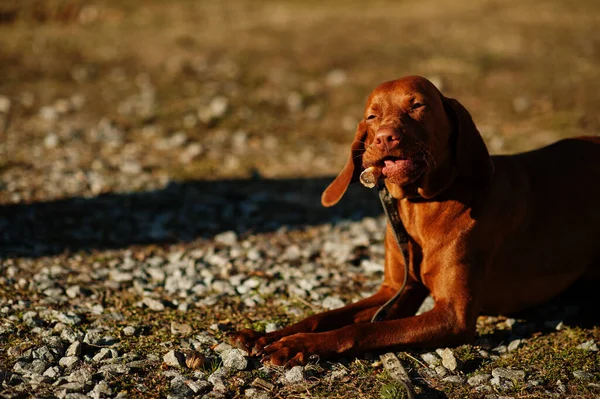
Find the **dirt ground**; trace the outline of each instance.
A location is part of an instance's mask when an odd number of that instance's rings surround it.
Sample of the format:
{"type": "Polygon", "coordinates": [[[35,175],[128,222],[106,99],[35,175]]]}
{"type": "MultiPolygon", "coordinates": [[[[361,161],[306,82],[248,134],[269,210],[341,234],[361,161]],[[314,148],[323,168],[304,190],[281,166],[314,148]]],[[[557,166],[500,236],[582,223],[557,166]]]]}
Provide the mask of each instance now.
{"type": "MultiPolygon", "coordinates": [[[[327,211],[318,207],[319,192],[346,161],[347,148],[369,92],[379,83],[406,75],[422,75],[433,81],[447,96],[458,99],[470,111],[492,154],[529,150],[565,137],[600,134],[600,2],[594,1],[524,0],[322,1],[62,0],[1,0],[0,5],[0,248],[3,305],[30,298],[28,281],[51,264],[69,265],[72,274],[131,255],[141,263],[151,255],[166,258],[171,251],[211,251],[215,235],[232,229],[248,243],[272,239],[283,253],[289,240],[300,247],[343,219],[381,218],[378,209],[357,211],[354,205],[366,203],[358,192],[337,210],[327,211]],[[248,198],[248,206],[239,210],[230,204],[248,198]],[[158,212],[165,217],[154,231],[158,212]],[[191,209],[199,203],[207,204],[202,210],[191,209]]],[[[557,329],[545,327],[525,336],[518,350],[500,354],[492,361],[481,359],[478,346],[464,346],[454,352],[468,367],[461,371],[462,385],[433,379],[422,390],[432,396],[463,397],[499,395],[518,397],[594,397],[600,393],[600,362],[595,351],[579,352],[576,345],[600,338],[598,325],[568,325],[557,329]],[[539,384],[518,383],[505,390],[477,391],[464,381],[475,372],[490,371],[496,366],[527,370],[539,384]],[[587,379],[573,376],[573,370],[590,373],[587,379]]],[[[321,373],[330,373],[339,366],[330,364],[299,389],[276,385],[273,397],[397,397],[392,382],[372,358],[342,362],[351,377],[340,384],[324,383],[321,373]]],[[[172,309],[159,316],[128,310],[140,297],[121,285],[102,302],[107,309],[114,307],[144,328],[144,350],[161,352],[166,333],[161,325],[190,319],[172,309]]],[[[269,318],[269,301],[242,317],[235,297],[218,305],[218,311],[198,310],[205,321],[194,321],[197,330],[226,319],[232,330],[269,318]]],[[[114,393],[124,392],[130,397],[167,396],[169,380],[157,370],[131,381],[119,376],[114,393]]],[[[494,345],[508,344],[504,317],[480,320],[480,334],[494,336],[494,345]]],[[[36,339],[15,312],[15,334],[0,341],[8,349],[36,339]]],[[[282,306],[276,316],[288,323],[315,310],[309,306],[290,316],[282,306]]],[[[247,374],[227,393],[231,397],[243,395],[251,380],[247,374]]],[[[17,359],[0,353],[0,382],[17,359]]],[[[35,390],[15,391],[3,384],[6,397],[36,396],[35,390]]],[[[417,369],[423,366],[416,352],[399,356],[417,369]]],[[[277,301],[288,294],[272,293],[268,300],[277,301]]],[[[375,289],[378,276],[363,289],[375,289]]],[[[342,300],[357,299],[341,292],[342,300]]],[[[81,329],[94,321],[89,315],[81,329]]]]}

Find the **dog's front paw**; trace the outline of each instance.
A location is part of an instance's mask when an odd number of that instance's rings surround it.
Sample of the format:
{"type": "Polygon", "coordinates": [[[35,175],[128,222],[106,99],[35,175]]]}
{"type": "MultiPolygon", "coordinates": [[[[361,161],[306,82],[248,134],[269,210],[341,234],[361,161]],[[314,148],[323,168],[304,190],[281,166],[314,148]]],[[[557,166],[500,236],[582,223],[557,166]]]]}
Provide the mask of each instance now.
{"type": "Polygon", "coordinates": [[[259,355],[263,353],[265,347],[281,338],[277,332],[268,333],[263,333],[248,329],[243,329],[229,334],[229,338],[233,345],[245,350],[252,355],[259,355]]]}
{"type": "Polygon", "coordinates": [[[252,352],[254,347],[259,339],[263,338],[267,334],[248,329],[242,329],[242,330],[234,332],[228,334],[228,337],[231,343],[235,346],[245,350],[250,353],[252,352]]]}
{"type": "Polygon", "coordinates": [[[285,337],[267,346],[264,350],[263,362],[281,366],[287,366],[304,365],[313,357],[317,358],[326,357],[333,348],[329,348],[326,342],[322,340],[322,334],[310,333],[300,333],[285,337]]]}

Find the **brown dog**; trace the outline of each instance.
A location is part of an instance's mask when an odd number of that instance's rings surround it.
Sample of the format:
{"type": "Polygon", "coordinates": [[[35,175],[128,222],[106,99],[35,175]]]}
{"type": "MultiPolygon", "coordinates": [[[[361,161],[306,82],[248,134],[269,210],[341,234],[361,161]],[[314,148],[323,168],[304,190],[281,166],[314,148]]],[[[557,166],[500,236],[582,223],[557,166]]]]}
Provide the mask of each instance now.
{"type": "Polygon", "coordinates": [[[444,97],[428,80],[420,77],[408,77],[378,85],[368,99],[363,120],[359,124],[346,166],[321,196],[324,207],[336,204],[363,169],[372,166],[380,168],[386,187],[398,201],[399,213],[409,235],[410,264],[406,288],[385,321],[372,323],[371,318],[381,305],[394,295],[403,282],[405,265],[389,224],[386,233],[384,282],[373,296],[342,308],[314,315],[292,326],[265,335],[247,329],[233,334],[233,340],[277,365],[306,363],[312,353],[322,358],[375,350],[398,350],[410,347],[435,347],[456,345],[473,340],[477,316],[481,313],[506,314],[542,303],[555,296],[579,279],[600,280],[600,137],[568,139],[535,151],[509,156],[490,156],[480,135],[467,110],[456,100],[444,97]],[[428,312],[415,317],[416,310],[430,292],[436,305],[428,312]]]}

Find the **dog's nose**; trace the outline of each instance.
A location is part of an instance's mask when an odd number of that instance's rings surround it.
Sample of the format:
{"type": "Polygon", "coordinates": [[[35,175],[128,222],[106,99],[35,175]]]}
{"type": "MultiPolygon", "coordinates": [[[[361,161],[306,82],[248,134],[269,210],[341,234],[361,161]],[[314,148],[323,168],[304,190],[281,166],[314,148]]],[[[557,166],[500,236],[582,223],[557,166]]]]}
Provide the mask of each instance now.
{"type": "Polygon", "coordinates": [[[382,151],[388,151],[393,149],[399,146],[400,140],[400,136],[392,129],[380,129],[375,136],[374,143],[377,148],[382,151]]]}

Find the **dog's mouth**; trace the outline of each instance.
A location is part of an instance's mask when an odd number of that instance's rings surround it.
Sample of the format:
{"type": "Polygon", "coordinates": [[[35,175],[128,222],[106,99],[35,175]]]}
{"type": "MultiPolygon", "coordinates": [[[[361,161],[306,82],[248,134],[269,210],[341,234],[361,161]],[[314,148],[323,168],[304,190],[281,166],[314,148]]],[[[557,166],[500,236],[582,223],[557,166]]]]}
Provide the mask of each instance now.
{"type": "Polygon", "coordinates": [[[380,178],[384,178],[393,183],[402,185],[414,182],[423,172],[424,160],[418,157],[396,156],[387,156],[367,167],[363,172],[360,179],[362,184],[368,187],[373,187],[380,178]]]}

